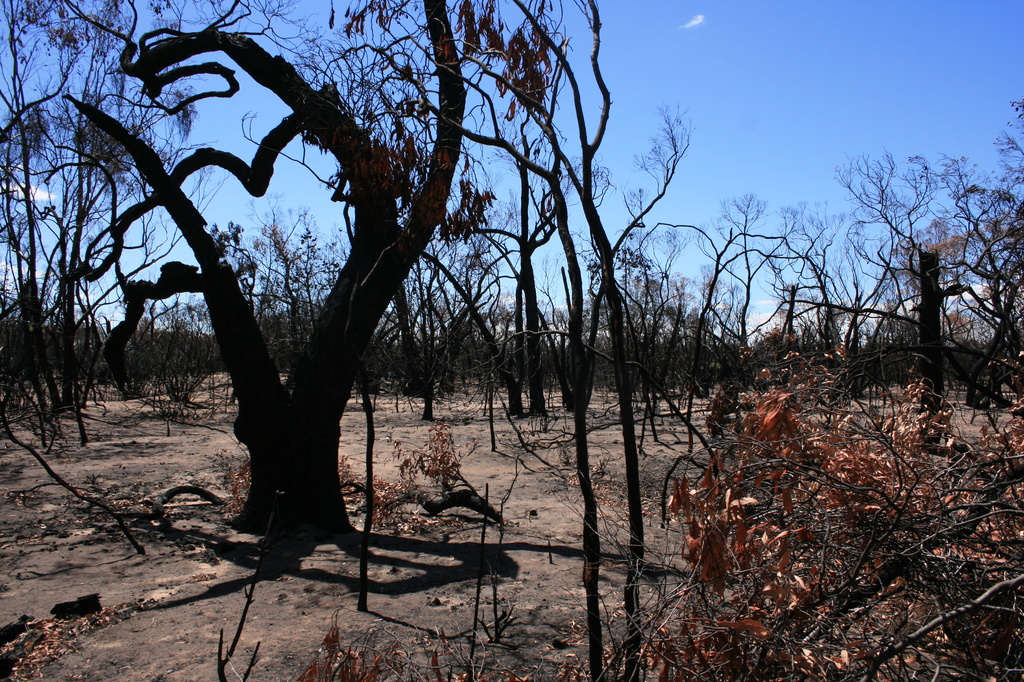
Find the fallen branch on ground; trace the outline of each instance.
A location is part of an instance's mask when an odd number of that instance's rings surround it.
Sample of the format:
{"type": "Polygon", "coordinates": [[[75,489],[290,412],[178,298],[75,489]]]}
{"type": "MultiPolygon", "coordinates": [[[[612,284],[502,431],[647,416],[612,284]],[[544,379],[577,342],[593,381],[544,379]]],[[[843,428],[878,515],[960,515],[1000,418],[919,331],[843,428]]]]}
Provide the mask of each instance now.
{"type": "Polygon", "coordinates": [[[897,655],[923,638],[931,632],[951,621],[978,610],[985,606],[1000,594],[1020,588],[1024,583],[1024,574],[1015,578],[1006,580],[995,584],[974,600],[938,616],[898,643],[887,646],[872,657],[870,666],[860,682],[870,682],[875,676],[883,663],[897,655]]]}
{"type": "Polygon", "coordinates": [[[414,497],[429,515],[434,516],[448,509],[455,507],[463,507],[474,511],[499,524],[504,523],[501,515],[474,490],[467,488],[450,489],[434,495],[421,492],[414,497]]]}
{"type": "MultiPolygon", "coordinates": [[[[34,458],[50,477],[54,481],[78,499],[90,505],[97,507],[114,519],[122,533],[138,554],[145,555],[147,551],[135,538],[126,524],[122,515],[117,512],[105,502],[81,492],[67,481],[51,467],[47,460],[35,447],[19,438],[13,431],[7,416],[4,403],[0,400],[0,420],[9,440],[34,458]]],[[[55,441],[51,441],[47,454],[51,451],[55,441]]]]}

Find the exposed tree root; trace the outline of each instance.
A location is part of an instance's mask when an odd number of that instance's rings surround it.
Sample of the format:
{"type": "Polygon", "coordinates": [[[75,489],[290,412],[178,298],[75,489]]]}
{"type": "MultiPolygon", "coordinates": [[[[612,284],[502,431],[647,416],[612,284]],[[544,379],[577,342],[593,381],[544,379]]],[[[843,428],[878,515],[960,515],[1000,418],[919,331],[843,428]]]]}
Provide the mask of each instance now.
{"type": "MultiPolygon", "coordinates": [[[[474,511],[499,524],[505,523],[500,513],[473,489],[466,487],[461,487],[438,492],[427,492],[415,488],[394,499],[387,505],[389,508],[407,503],[418,503],[431,516],[436,516],[442,512],[455,507],[461,507],[474,511]]],[[[365,485],[354,481],[343,484],[343,488],[347,488],[358,493],[365,493],[365,485]]]]}
{"type": "Polygon", "coordinates": [[[446,490],[438,494],[432,494],[423,492],[416,494],[414,498],[431,516],[435,516],[443,511],[455,507],[463,507],[479,513],[497,523],[504,523],[501,515],[483,498],[471,488],[457,488],[446,490]]]}
{"type": "Polygon", "coordinates": [[[164,506],[170,502],[174,497],[184,494],[188,494],[195,495],[214,505],[223,505],[224,501],[219,497],[213,493],[197,486],[185,485],[170,488],[153,499],[151,512],[147,515],[149,519],[160,519],[164,517],[165,510],[164,506]]]}

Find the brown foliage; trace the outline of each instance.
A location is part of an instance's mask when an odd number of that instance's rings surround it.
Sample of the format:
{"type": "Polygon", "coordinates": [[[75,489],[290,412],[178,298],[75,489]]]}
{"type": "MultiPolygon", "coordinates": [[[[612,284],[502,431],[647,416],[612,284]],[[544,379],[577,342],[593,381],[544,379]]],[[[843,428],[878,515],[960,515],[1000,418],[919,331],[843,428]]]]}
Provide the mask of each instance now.
{"type": "Polygon", "coordinates": [[[401,443],[396,443],[395,458],[400,464],[401,479],[409,484],[414,484],[420,475],[446,488],[465,482],[461,472],[461,460],[473,450],[462,452],[455,445],[450,425],[442,422],[434,422],[429,428],[429,437],[426,447],[410,451],[402,447],[401,443]]]}
{"type": "MultiPolygon", "coordinates": [[[[658,598],[647,649],[648,663],[661,680],[708,679],[786,679],[803,674],[815,680],[859,677],[885,644],[899,641],[935,617],[964,605],[998,582],[1024,573],[1022,508],[1024,427],[1017,418],[1006,429],[986,429],[980,439],[969,439],[953,427],[955,414],[949,405],[934,415],[920,409],[921,383],[908,386],[902,395],[880,405],[838,404],[827,371],[806,373],[786,386],[746,396],[754,406],[743,418],[743,430],[714,451],[700,481],[676,480],[669,507],[685,533],[681,553],[692,571],[686,580],[658,598]]],[[[959,679],[963,675],[998,675],[1015,665],[1012,642],[1019,637],[1020,618],[1010,596],[946,623],[880,666],[884,679],[905,679],[943,669],[936,679],[959,679]]]]}
{"type": "Polygon", "coordinates": [[[224,485],[227,491],[225,511],[232,517],[240,513],[244,505],[250,486],[250,463],[248,459],[232,459],[222,452],[217,453],[223,469],[224,485]]]}
{"type": "MultiPolygon", "coordinates": [[[[464,478],[461,469],[461,461],[474,450],[475,444],[467,449],[462,449],[456,444],[449,423],[436,422],[430,426],[428,439],[424,447],[412,449],[400,441],[395,441],[392,459],[399,465],[399,481],[374,476],[375,522],[396,525],[403,531],[412,531],[421,525],[431,523],[419,517],[414,521],[400,513],[404,506],[413,503],[423,505],[426,498],[425,489],[435,486],[445,493],[458,489],[466,489],[476,494],[475,488],[464,478]]],[[[353,470],[347,456],[340,459],[339,477],[358,493],[348,501],[355,505],[362,502],[362,484],[353,470]]]]}

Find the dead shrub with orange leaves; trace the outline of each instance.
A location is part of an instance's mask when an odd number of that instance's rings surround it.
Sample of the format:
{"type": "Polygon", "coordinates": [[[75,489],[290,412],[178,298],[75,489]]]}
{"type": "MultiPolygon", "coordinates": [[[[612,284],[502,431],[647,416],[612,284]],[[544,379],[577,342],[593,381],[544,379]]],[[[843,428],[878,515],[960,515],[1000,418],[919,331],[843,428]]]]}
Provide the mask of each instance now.
{"type": "Polygon", "coordinates": [[[407,487],[415,487],[423,478],[439,485],[444,489],[449,489],[457,485],[469,485],[461,473],[461,461],[475,449],[475,443],[466,450],[462,450],[455,443],[450,424],[442,422],[435,422],[430,425],[428,441],[423,448],[406,449],[401,442],[395,442],[394,459],[399,462],[400,477],[407,487]]]}
{"type": "MultiPolygon", "coordinates": [[[[374,640],[377,633],[371,631],[361,646],[343,645],[338,624],[334,621],[310,664],[299,678],[299,682],[379,682],[390,681],[429,682],[527,682],[533,679],[528,673],[521,676],[511,670],[491,669],[475,669],[471,664],[467,667],[464,656],[441,634],[432,646],[419,650],[394,642],[384,645],[374,640]]],[[[584,679],[565,669],[555,678],[557,682],[580,682],[584,679]]]]}
{"type": "MultiPolygon", "coordinates": [[[[392,460],[398,464],[398,480],[390,480],[374,475],[375,523],[394,526],[404,532],[413,532],[425,525],[433,525],[444,522],[436,515],[447,508],[464,507],[483,514],[496,521],[501,520],[498,512],[485,501],[462,473],[462,461],[476,449],[475,441],[466,447],[456,444],[451,425],[443,422],[430,424],[427,442],[421,447],[408,447],[400,441],[394,441],[392,460]],[[421,516],[402,515],[402,511],[408,504],[419,504],[430,516],[430,521],[421,516]]],[[[340,477],[348,491],[347,501],[357,510],[364,502],[364,484],[356,475],[348,458],[342,455],[339,466],[340,477]]]]}
{"type": "Polygon", "coordinates": [[[242,510],[250,488],[250,462],[248,458],[238,458],[232,456],[222,449],[215,454],[223,479],[223,486],[227,493],[225,500],[225,513],[231,517],[237,516],[242,510]]]}
{"type": "Polygon", "coordinates": [[[1024,574],[1024,418],[984,430],[981,437],[967,438],[954,427],[954,410],[949,404],[935,414],[921,409],[923,385],[909,385],[899,397],[872,406],[852,401],[840,406],[826,372],[819,372],[813,382],[797,376],[790,384],[743,397],[753,408],[744,416],[741,430],[715,447],[701,476],[676,479],[669,507],[682,530],[683,579],[663,584],[651,600],[646,663],[658,680],[723,679],[914,679],[1005,679],[1024,665],[1024,606],[1012,581],[1024,574]]]}
{"type": "Polygon", "coordinates": [[[315,656],[303,674],[298,678],[299,682],[373,682],[377,680],[387,679],[384,672],[400,674],[403,667],[402,657],[398,651],[367,651],[359,652],[342,646],[340,639],[340,631],[336,622],[331,626],[315,656]]]}

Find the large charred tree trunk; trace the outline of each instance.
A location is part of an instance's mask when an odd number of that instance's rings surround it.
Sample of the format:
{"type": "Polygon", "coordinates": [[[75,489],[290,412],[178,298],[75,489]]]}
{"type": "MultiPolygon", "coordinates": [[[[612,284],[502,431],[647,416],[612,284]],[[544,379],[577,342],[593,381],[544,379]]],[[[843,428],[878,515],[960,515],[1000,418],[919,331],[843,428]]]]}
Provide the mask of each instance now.
{"type": "Polygon", "coordinates": [[[539,304],[532,258],[533,253],[532,248],[523,248],[519,285],[522,290],[526,325],[525,332],[525,382],[528,388],[529,404],[529,413],[536,415],[547,414],[544,387],[544,379],[542,359],[542,345],[539,304]]]}
{"type": "MultiPolygon", "coordinates": [[[[389,302],[446,215],[446,205],[461,148],[465,92],[445,1],[425,0],[425,25],[434,53],[440,113],[434,131],[432,149],[423,150],[424,165],[414,171],[422,178],[399,218],[399,200],[392,189],[399,183],[391,150],[357,123],[332,86],[314,90],[286,60],[270,55],[250,37],[208,29],[199,33],[177,34],[141,47],[129,45],[122,58],[123,71],[142,80],[151,98],[179,78],[196,75],[195,67],[180,64],[208,53],[223,53],[293,110],[261,143],[250,166],[234,155],[208,148],[196,150],[169,172],[153,148],[94,106],[76,101],[75,105],[98,127],[122,145],[157,198],[126,210],[116,227],[120,233],[157,204],[169,213],[199,264],[198,282],[239,405],[234,434],[251,452],[251,489],[237,524],[243,530],[261,533],[276,506],[277,520],[287,527],[306,522],[342,531],[351,529],[338,481],[339,424],[357,374],[360,358],[389,302]],[[197,208],[181,188],[192,173],[213,165],[227,170],[255,197],[267,190],[277,156],[295,137],[299,136],[337,158],[341,187],[335,197],[352,207],[351,246],[348,260],[338,274],[310,340],[293,371],[291,392],[284,386],[236,275],[197,208]]],[[[207,63],[200,72],[221,76],[237,89],[232,72],[221,65],[207,63]]]]}
{"type": "MultiPolygon", "coordinates": [[[[577,400],[576,383],[572,375],[569,356],[568,344],[564,335],[552,333],[552,330],[542,317],[542,322],[548,343],[549,353],[561,393],[563,406],[566,410],[574,411],[577,400]]],[[[565,287],[567,299],[569,296],[569,286],[566,282],[565,287]]],[[[563,270],[563,281],[565,281],[565,271],[563,270]]]]}
{"type": "Polygon", "coordinates": [[[235,427],[236,436],[250,449],[252,485],[237,526],[259,531],[276,503],[280,519],[291,523],[302,522],[342,531],[352,530],[341,494],[338,467],[339,426],[359,369],[359,360],[390,300],[389,292],[397,292],[412,265],[409,255],[386,247],[376,254],[372,244],[355,242],[347,266],[343,269],[319,319],[309,346],[297,362],[290,399],[279,402],[276,389],[268,384],[253,401],[238,394],[239,414],[235,427]]]}
{"type": "MultiPolygon", "coordinates": [[[[286,526],[302,523],[309,523],[326,529],[342,532],[354,530],[347,515],[338,477],[338,426],[325,423],[310,425],[308,419],[296,419],[293,410],[286,410],[275,422],[262,424],[257,437],[244,440],[250,456],[251,485],[243,510],[235,522],[238,527],[253,532],[261,532],[271,514],[286,526]],[[301,422],[316,431],[302,430],[301,422]]],[[[236,434],[242,424],[236,423],[236,434]]]]}
{"type": "Polygon", "coordinates": [[[944,293],[940,284],[940,266],[938,253],[923,250],[919,251],[919,277],[921,294],[918,307],[919,319],[919,336],[920,352],[918,371],[924,382],[927,391],[923,399],[923,407],[932,412],[938,411],[944,395],[943,351],[941,310],[944,293]]]}

